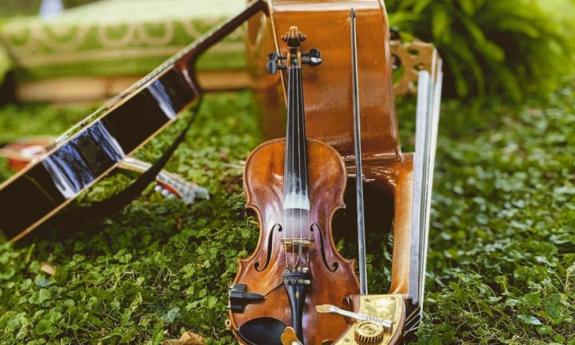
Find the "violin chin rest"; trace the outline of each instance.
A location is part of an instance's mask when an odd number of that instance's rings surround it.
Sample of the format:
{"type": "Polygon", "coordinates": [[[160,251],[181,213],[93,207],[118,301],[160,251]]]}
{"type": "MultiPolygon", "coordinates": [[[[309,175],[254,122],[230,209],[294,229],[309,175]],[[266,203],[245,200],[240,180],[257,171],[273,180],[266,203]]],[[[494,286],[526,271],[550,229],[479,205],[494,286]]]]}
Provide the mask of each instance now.
{"type": "Polygon", "coordinates": [[[241,325],[238,330],[239,335],[250,345],[282,345],[281,336],[287,326],[280,320],[270,317],[262,317],[260,318],[253,319],[241,325]]]}

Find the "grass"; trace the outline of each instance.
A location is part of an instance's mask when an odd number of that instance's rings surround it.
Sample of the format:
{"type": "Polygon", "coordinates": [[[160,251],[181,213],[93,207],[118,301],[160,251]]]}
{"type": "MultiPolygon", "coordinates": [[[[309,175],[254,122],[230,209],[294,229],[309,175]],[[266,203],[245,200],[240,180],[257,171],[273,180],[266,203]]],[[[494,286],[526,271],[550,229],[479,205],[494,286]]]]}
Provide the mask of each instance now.
{"type": "MultiPolygon", "coordinates": [[[[207,336],[210,344],[234,344],[234,340],[225,328],[227,288],[236,270],[236,259],[252,253],[257,237],[257,223],[245,213],[241,185],[242,161],[261,138],[250,93],[209,95],[189,136],[167,168],[209,188],[213,200],[188,207],[176,200],[165,200],[151,189],[116,216],[62,236],[57,229],[46,229],[34,238],[14,246],[0,240],[0,344],[157,344],[189,330],[207,336]],[[54,277],[41,271],[43,261],[57,267],[54,277]]],[[[425,319],[419,344],[575,344],[575,176],[573,170],[575,151],[575,87],[567,87],[553,94],[549,103],[510,108],[497,103],[478,112],[455,102],[446,103],[443,110],[437,160],[425,319]]],[[[56,134],[80,118],[87,109],[63,110],[48,106],[15,106],[0,108],[0,141],[33,134],[56,134]]],[[[387,282],[389,252],[370,256],[371,291],[380,291],[387,282]]],[[[82,199],[103,198],[127,183],[132,176],[117,174],[101,182],[82,199]]],[[[137,154],[142,158],[155,159],[168,144],[177,128],[171,128],[137,154]]],[[[410,147],[413,106],[400,104],[403,144],[410,147]]],[[[11,174],[0,161],[0,178],[5,179],[11,174]]]]}

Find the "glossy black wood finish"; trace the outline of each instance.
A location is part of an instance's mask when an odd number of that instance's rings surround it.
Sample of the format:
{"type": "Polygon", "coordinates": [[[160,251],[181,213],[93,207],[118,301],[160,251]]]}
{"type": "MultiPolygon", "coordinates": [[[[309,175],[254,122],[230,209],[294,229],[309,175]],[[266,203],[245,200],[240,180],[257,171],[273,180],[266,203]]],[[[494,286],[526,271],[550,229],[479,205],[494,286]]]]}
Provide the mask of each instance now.
{"type": "Polygon", "coordinates": [[[52,151],[46,158],[0,189],[0,208],[5,216],[0,217],[0,228],[7,237],[11,238],[40,220],[48,213],[57,208],[66,201],[75,197],[83,190],[89,186],[160,129],[173,120],[178,113],[199,96],[198,92],[187,83],[178,71],[171,69],[146,87],[117,107],[109,111],[105,117],[98,119],[52,151]]]}
{"type": "Polygon", "coordinates": [[[18,240],[59,210],[113,168],[127,155],[131,153],[163,128],[175,120],[179,113],[198,99],[202,91],[195,78],[195,62],[200,55],[255,14],[266,8],[264,1],[256,0],[249,4],[246,9],[223,25],[187,47],[159,67],[149,75],[101,108],[77,126],[75,133],[62,140],[42,159],[32,164],[24,170],[0,186],[0,232],[13,241],[18,240]]]}

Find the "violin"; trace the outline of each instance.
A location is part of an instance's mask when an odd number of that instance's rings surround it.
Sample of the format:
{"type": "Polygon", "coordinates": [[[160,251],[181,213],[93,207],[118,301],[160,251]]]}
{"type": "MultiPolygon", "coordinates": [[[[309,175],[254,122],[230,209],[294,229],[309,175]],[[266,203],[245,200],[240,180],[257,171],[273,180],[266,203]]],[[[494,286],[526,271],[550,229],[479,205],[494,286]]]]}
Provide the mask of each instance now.
{"type": "Polygon", "coordinates": [[[239,270],[232,286],[230,305],[230,317],[232,328],[240,340],[249,344],[271,344],[280,340],[282,325],[293,327],[298,339],[305,344],[317,344],[334,341],[348,326],[342,317],[319,314],[313,306],[329,303],[344,309],[351,308],[349,296],[359,293],[359,283],[354,272],[353,261],[346,259],[337,251],[332,235],[332,219],[336,211],[344,206],[343,199],[347,178],[343,159],[334,148],[320,141],[308,138],[306,134],[306,120],[304,102],[305,93],[303,79],[306,70],[321,68],[321,54],[317,48],[304,53],[300,48],[307,37],[293,25],[281,40],[288,46],[285,54],[271,53],[267,70],[273,74],[280,70],[285,72],[287,83],[287,128],[285,138],[268,141],[256,148],[247,159],[244,174],[244,188],[248,207],[254,210],[260,223],[260,237],[257,247],[252,255],[239,263],[239,270]]]}

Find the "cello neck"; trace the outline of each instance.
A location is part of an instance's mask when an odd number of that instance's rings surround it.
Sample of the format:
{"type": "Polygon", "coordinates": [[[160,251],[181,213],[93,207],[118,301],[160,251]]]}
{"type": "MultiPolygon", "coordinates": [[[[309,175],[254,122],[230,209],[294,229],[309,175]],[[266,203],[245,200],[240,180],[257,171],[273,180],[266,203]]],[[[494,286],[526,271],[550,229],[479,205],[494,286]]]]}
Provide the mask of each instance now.
{"type": "Polygon", "coordinates": [[[307,142],[305,120],[301,53],[299,49],[299,44],[304,36],[299,33],[295,27],[292,27],[289,34],[284,39],[290,47],[287,57],[287,82],[288,97],[286,135],[285,166],[284,171],[284,209],[300,209],[309,210],[310,206],[308,194],[307,142]]]}

